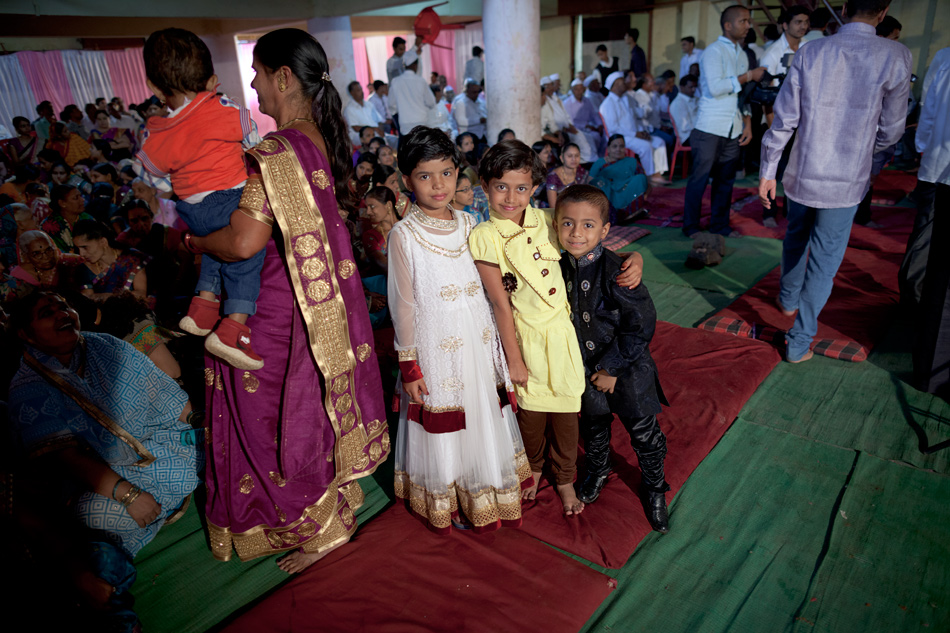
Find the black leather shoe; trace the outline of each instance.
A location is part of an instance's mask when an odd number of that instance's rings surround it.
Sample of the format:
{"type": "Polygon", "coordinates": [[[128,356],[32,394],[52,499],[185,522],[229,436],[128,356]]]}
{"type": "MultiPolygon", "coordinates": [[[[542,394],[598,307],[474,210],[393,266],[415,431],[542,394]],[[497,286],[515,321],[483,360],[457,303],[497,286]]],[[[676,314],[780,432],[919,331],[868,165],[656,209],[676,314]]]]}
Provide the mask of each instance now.
{"type": "Polygon", "coordinates": [[[589,472],[579,487],[578,498],[585,504],[593,503],[598,497],[606,483],[611,470],[608,470],[602,474],[596,475],[589,472]]]}
{"type": "Polygon", "coordinates": [[[646,490],[643,495],[643,500],[645,507],[647,518],[653,530],[664,534],[669,532],[669,519],[666,501],[665,497],[665,493],[646,490]]]}

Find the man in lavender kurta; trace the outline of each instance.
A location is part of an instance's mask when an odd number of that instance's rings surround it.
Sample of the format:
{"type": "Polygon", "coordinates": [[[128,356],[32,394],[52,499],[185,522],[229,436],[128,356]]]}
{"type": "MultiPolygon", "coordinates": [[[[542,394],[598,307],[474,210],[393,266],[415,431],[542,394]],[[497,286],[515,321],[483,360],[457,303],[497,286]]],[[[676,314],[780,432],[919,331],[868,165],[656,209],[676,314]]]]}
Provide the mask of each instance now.
{"type": "Polygon", "coordinates": [[[849,0],[846,7],[848,21],[836,35],[807,43],[796,54],[774,106],[775,119],[763,138],[759,196],[767,209],[775,197],[777,164],[792,133],[798,131],[783,180],[788,203],[788,227],[783,245],[781,289],[778,300],[787,316],[799,312],[786,338],[786,355],[789,362],[800,362],[811,358],[810,344],[817,331],[817,318],[831,293],[834,277],[844,256],[854,215],[867,190],[873,153],[895,144],[904,132],[911,71],[911,52],[902,44],[876,36],[875,28],[886,14],[890,0],[849,0]]]}

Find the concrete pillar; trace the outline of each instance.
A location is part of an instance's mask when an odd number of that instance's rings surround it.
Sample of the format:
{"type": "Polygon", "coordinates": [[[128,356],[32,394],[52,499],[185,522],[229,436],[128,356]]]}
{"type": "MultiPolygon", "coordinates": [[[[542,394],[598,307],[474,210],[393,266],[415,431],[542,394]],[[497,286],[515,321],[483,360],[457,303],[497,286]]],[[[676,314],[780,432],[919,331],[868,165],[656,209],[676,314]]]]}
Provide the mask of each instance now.
{"type": "Polygon", "coordinates": [[[488,122],[487,139],[492,144],[502,129],[511,127],[519,139],[530,145],[541,138],[540,101],[540,17],[539,0],[483,0],[483,26],[485,58],[486,91],[488,103],[488,122]]]}
{"type": "Polygon", "coordinates": [[[201,36],[211,52],[215,73],[217,75],[220,86],[219,90],[236,102],[246,107],[244,96],[244,87],[240,70],[236,37],[231,34],[221,34],[219,35],[207,35],[201,36]]]}
{"type": "Polygon", "coordinates": [[[339,92],[344,106],[349,100],[347,85],[356,79],[352,29],[349,15],[339,17],[317,17],[307,20],[307,31],[314,36],[324,49],[328,59],[330,75],[333,83],[339,92]]]}

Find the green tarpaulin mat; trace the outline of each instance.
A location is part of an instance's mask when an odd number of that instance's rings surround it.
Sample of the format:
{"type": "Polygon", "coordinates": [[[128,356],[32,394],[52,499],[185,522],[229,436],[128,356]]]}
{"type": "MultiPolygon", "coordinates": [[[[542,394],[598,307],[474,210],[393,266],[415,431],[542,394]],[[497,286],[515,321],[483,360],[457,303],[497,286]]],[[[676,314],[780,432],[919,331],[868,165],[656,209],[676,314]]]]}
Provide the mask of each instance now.
{"type": "Polygon", "coordinates": [[[726,239],[726,253],[721,264],[699,270],[691,270],[685,266],[686,256],[691,251],[692,241],[684,236],[679,228],[647,226],[652,233],[620,250],[640,252],[644,259],[643,279],[648,283],[659,282],[717,292],[733,296],[743,293],[779,264],[782,245],[781,241],[769,238],[748,237],[726,239]]]}
{"type": "Polygon", "coordinates": [[[919,449],[950,439],[950,403],[918,391],[904,381],[910,378],[912,367],[909,351],[914,330],[908,323],[896,323],[865,362],[849,363],[817,356],[802,365],[780,364],[762,384],[743,409],[742,416],[747,420],[827,443],[868,452],[879,457],[901,461],[922,468],[950,474],[950,448],[927,455],[919,449]]]}
{"type": "Polygon", "coordinates": [[[671,505],[670,534],[648,536],[617,576],[618,588],[592,617],[583,631],[592,633],[648,631],[677,632],[720,631],[781,632],[801,603],[824,542],[833,507],[855,461],[855,453],[747,423],[740,418],[685,484],[671,505]]]}
{"type": "Polygon", "coordinates": [[[656,281],[646,281],[645,285],[648,289],[657,311],[657,318],[684,327],[693,327],[727,306],[734,300],[733,296],[720,293],[696,289],[678,285],[673,285],[656,281]]]}
{"type": "Polygon", "coordinates": [[[795,617],[794,631],[824,633],[887,631],[950,631],[950,504],[950,476],[927,472],[861,453],[852,477],[832,519],[826,552],[820,557],[816,574],[795,617]]]}

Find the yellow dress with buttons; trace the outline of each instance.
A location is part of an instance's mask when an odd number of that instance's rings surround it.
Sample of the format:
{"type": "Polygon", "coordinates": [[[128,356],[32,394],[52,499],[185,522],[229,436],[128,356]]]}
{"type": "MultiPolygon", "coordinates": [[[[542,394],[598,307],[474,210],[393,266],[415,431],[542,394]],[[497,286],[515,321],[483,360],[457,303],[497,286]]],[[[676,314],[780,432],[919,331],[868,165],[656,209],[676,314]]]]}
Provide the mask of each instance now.
{"type": "Polygon", "coordinates": [[[514,290],[508,287],[520,349],[529,373],[527,387],[515,386],[518,406],[532,411],[547,412],[578,412],[585,386],[584,369],[576,333],[570,320],[569,303],[559,265],[560,249],[549,212],[528,206],[522,226],[491,211],[489,221],[478,224],[468,238],[473,259],[498,265],[503,279],[508,275],[515,279],[514,290]]]}

